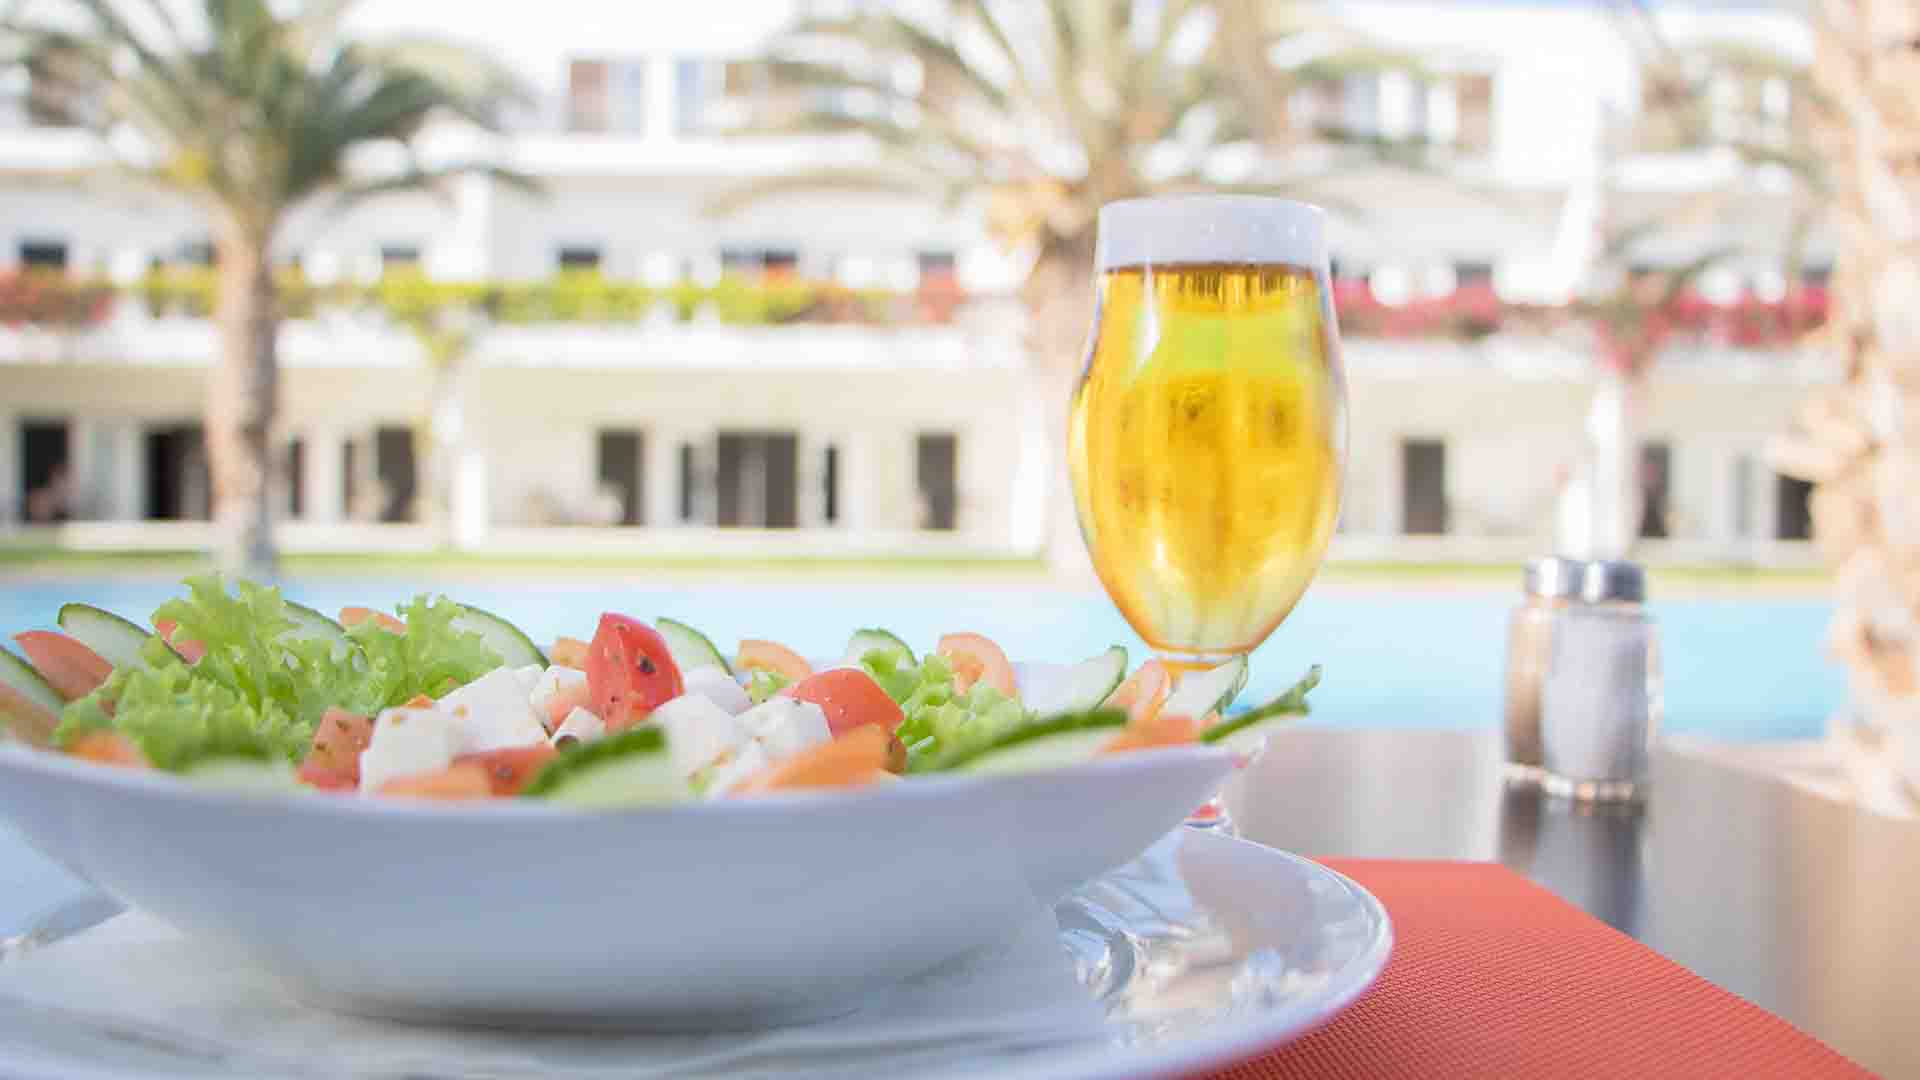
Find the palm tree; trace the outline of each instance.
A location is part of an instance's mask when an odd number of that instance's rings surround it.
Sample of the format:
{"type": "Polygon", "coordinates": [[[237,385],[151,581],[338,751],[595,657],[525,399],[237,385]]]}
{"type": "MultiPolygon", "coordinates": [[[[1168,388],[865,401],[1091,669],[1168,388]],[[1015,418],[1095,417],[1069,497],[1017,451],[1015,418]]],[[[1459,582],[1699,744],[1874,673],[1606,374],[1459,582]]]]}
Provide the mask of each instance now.
{"type": "MultiPolygon", "coordinates": [[[[1920,727],[1914,706],[1920,691],[1920,639],[1912,625],[1920,606],[1920,458],[1913,444],[1914,387],[1920,384],[1920,270],[1911,241],[1920,214],[1920,186],[1911,164],[1920,133],[1913,72],[1913,38],[1892,28],[1911,24],[1911,7],[1827,0],[1816,5],[1816,48],[1812,76],[1821,96],[1813,118],[1833,179],[1830,207],[1840,241],[1832,280],[1833,306],[1825,338],[1847,382],[1815,391],[1770,454],[1777,469],[1814,484],[1811,505],[1815,538],[1823,559],[1835,572],[1835,611],[1828,640],[1834,658],[1848,667],[1858,731],[1837,726],[1834,733],[1904,773],[1909,792],[1920,799],[1920,727]]],[[[1874,766],[1863,775],[1881,784],[1885,767],[1874,766]]]]}
{"type": "MultiPolygon", "coordinates": [[[[913,12],[873,10],[801,22],[776,45],[767,61],[773,101],[800,102],[793,115],[752,129],[861,134],[879,150],[877,165],[783,178],[775,187],[823,184],[940,192],[955,202],[983,195],[989,227],[1005,245],[1032,258],[1022,288],[1036,391],[1047,405],[1056,489],[1063,489],[1066,410],[1090,316],[1095,222],[1102,203],[1177,190],[1250,190],[1336,204],[1334,178],[1384,160],[1423,165],[1425,146],[1325,124],[1296,124],[1295,95],[1332,85],[1349,73],[1415,65],[1314,16],[1306,5],[1245,0],[1047,0],[1037,3],[953,0],[913,12]],[[1235,176],[1224,170],[1222,150],[1256,151],[1235,176]]],[[[1056,498],[1049,547],[1057,560],[1079,560],[1078,532],[1066,499],[1056,498]]],[[[716,201],[727,207],[765,193],[767,184],[716,201]]]]}
{"type": "Polygon", "coordinates": [[[351,0],[314,0],[286,15],[265,0],[207,0],[192,20],[181,20],[168,0],[50,0],[31,9],[36,15],[4,26],[35,78],[36,108],[60,111],[115,137],[112,147],[135,135],[142,149],[118,155],[120,165],[148,182],[197,201],[211,220],[217,264],[218,362],[208,388],[206,428],[222,566],[234,572],[265,576],[274,569],[272,449],[278,404],[277,299],[270,255],[290,211],[328,196],[346,202],[383,192],[431,186],[453,173],[488,168],[475,162],[426,164],[412,152],[415,138],[436,114],[458,117],[487,130],[497,128],[501,106],[519,95],[511,79],[476,53],[434,40],[354,41],[341,30],[351,0]],[[403,148],[407,164],[394,172],[366,178],[348,170],[353,152],[378,143],[403,148]]]}
{"type": "Polygon", "coordinates": [[[1592,444],[1574,497],[1586,502],[1587,536],[1562,537],[1572,555],[1613,558],[1628,557],[1638,537],[1644,504],[1639,466],[1639,438],[1653,364],[1668,343],[1676,308],[1702,275],[1730,258],[1770,248],[1789,272],[1795,270],[1823,188],[1822,174],[1802,122],[1811,91],[1805,71],[1788,58],[1744,45],[1707,41],[1680,48],[1668,43],[1647,7],[1623,0],[1619,25],[1639,65],[1639,111],[1610,111],[1601,131],[1600,160],[1589,185],[1569,198],[1570,226],[1588,226],[1595,241],[1576,282],[1575,310],[1592,331],[1599,362],[1599,381],[1588,426],[1592,444]],[[1633,151],[1719,152],[1735,164],[1727,180],[1686,198],[1635,199],[1622,180],[1633,151]],[[1768,173],[1791,181],[1790,211],[1771,236],[1753,214],[1756,200],[1779,201],[1756,182],[1768,173]],[[1695,251],[1678,263],[1656,252],[1673,234],[1703,230],[1742,240],[1695,251]]]}

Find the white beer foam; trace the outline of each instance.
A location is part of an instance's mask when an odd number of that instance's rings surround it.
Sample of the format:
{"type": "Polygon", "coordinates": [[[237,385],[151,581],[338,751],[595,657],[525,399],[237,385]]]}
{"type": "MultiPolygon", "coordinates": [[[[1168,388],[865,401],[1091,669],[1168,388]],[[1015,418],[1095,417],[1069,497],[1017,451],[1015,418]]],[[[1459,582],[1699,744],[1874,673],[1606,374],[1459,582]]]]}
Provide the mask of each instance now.
{"type": "Polygon", "coordinates": [[[1208,263],[1288,264],[1309,269],[1323,268],[1326,261],[1322,210],[1309,204],[1269,197],[1245,195],[1177,195],[1121,200],[1105,204],[1099,212],[1096,253],[1097,271],[1130,266],[1208,263]]]}

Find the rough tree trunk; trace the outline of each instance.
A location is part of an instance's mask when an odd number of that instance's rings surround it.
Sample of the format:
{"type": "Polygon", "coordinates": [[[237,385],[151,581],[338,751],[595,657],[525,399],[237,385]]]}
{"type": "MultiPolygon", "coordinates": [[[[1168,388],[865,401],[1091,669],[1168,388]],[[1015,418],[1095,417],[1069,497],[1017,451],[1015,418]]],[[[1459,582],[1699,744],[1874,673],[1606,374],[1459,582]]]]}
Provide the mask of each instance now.
{"type": "Polygon", "coordinates": [[[1093,317],[1092,230],[1082,239],[1052,244],[1037,260],[1023,291],[1029,314],[1028,341],[1034,386],[1044,401],[1048,459],[1045,465],[1048,516],[1046,546],[1050,570],[1058,576],[1074,579],[1091,577],[1091,567],[1075,512],[1067,460],[1066,438],[1071,397],[1083,368],[1086,341],[1093,317]]]}
{"type": "Polygon", "coordinates": [[[268,257],[269,232],[229,220],[221,223],[217,239],[217,317],[220,348],[206,406],[206,439],[213,489],[213,517],[218,530],[216,557],[223,571],[262,580],[275,574],[277,554],[273,534],[273,493],[277,486],[272,463],[272,438],[278,407],[277,317],[275,289],[268,257]]]}
{"type": "Polygon", "coordinates": [[[1827,336],[1846,374],[1845,386],[1816,391],[1771,453],[1776,468],[1816,483],[1811,509],[1821,555],[1836,572],[1836,609],[1830,632],[1830,652],[1848,668],[1855,707],[1835,724],[1835,738],[1862,751],[1861,761],[1888,761],[1920,792],[1920,643],[1914,628],[1920,615],[1920,257],[1920,175],[1910,167],[1920,149],[1920,5],[1910,0],[1827,0],[1819,5],[1813,76],[1827,106],[1816,113],[1817,133],[1828,160],[1838,247],[1827,336]]]}

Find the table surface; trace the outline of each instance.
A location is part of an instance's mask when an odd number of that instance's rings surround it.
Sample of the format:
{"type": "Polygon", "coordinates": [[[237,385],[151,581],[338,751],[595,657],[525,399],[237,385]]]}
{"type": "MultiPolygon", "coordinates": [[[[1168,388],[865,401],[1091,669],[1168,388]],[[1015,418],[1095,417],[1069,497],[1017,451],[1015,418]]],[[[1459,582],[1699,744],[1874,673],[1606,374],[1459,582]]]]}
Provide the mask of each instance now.
{"type": "MultiPolygon", "coordinates": [[[[1498,860],[1698,973],[1795,1023],[1866,1066],[1892,1078],[1920,1076],[1920,825],[1866,813],[1777,778],[1690,749],[1660,748],[1653,757],[1652,796],[1639,811],[1585,808],[1505,784],[1498,732],[1327,729],[1303,727],[1276,737],[1268,753],[1236,781],[1228,797],[1244,836],[1308,855],[1498,860]]],[[[0,826],[0,936],[18,932],[49,907],[87,890],[0,826]]]]}
{"type": "Polygon", "coordinates": [[[1227,800],[1245,837],[1307,854],[1497,860],[1701,975],[1796,1024],[1861,1064],[1890,1077],[1920,1077],[1920,824],[1873,814],[1693,747],[1663,746],[1654,752],[1649,799],[1640,810],[1588,808],[1505,783],[1498,732],[1300,729],[1276,737],[1268,752],[1236,783],[1227,800]]]}

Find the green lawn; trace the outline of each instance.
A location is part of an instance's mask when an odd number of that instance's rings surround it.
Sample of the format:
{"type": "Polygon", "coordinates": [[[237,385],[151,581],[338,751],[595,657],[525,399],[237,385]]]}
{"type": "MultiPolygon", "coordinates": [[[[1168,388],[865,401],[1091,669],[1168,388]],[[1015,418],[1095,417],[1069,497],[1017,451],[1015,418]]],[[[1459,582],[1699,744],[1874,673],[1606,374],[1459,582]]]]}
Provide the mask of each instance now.
{"type": "MultiPolygon", "coordinates": [[[[766,559],[701,556],[636,556],[596,552],[574,556],[450,553],[295,554],[283,560],[287,573],[312,576],[491,575],[561,577],[622,572],[651,572],[692,577],[748,577],[764,579],[804,576],[893,579],[959,578],[1045,582],[1049,577],[1043,560],[1014,558],[831,557],[766,559]]],[[[186,573],[209,565],[203,553],[192,551],[76,551],[40,546],[0,545],[0,575],[162,575],[186,573]]],[[[1362,585],[1518,585],[1519,564],[1388,562],[1336,562],[1328,564],[1320,579],[1326,583],[1362,585]]],[[[1712,588],[1756,586],[1815,591],[1827,582],[1825,571],[1709,565],[1655,567],[1651,571],[1655,585],[1712,588]]]]}

